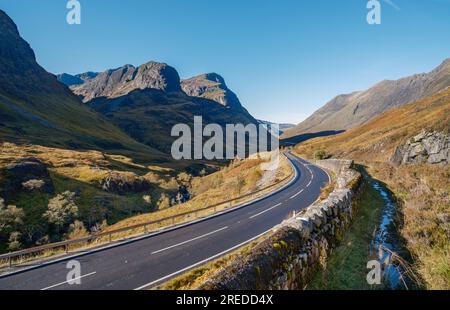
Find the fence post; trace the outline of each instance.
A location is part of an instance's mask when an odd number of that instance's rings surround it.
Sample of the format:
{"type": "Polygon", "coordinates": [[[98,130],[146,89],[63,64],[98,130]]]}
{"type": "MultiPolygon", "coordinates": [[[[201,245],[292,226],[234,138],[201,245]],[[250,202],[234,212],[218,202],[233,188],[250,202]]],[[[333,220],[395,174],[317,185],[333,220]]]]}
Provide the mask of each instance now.
{"type": "Polygon", "coordinates": [[[9,259],[9,268],[12,268],[12,257],[9,257],[8,261],[9,259]]]}
{"type": "Polygon", "coordinates": [[[66,244],[65,246],[65,250],[66,254],[69,253],[69,244],[66,244]]]}
{"type": "Polygon", "coordinates": [[[113,234],[109,233],[109,243],[113,242],[112,241],[112,235],[113,234]]]}
{"type": "Polygon", "coordinates": [[[144,231],[146,235],[148,233],[147,226],[148,225],[144,225],[144,231]]]}

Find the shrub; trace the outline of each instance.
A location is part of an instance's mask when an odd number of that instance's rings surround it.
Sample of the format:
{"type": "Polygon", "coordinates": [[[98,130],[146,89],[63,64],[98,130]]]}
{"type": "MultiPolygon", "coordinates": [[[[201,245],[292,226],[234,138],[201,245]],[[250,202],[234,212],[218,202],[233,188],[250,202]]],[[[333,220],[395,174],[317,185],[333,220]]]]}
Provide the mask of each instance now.
{"type": "Polygon", "coordinates": [[[170,198],[167,195],[163,193],[160,198],[157,204],[158,205],[158,209],[165,209],[170,207],[171,206],[170,202],[170,198]]]}
{"type": "Polygon", "coordinates": [[[16,251],[20,249],[22,246],[21,242],[20,241],[21,236],[22,236],[20,232],[15,231],[10,234],[8,245],[8,250],[12,251],[16,251]]]}
{"type": "Polygon", "coordinates": [[[11,205],[6,207],[2,198],[0,198],[0,232],[6,229],[14,228],[23,223],[24,211],[21,209],[11,205]]]}
{"type": "Polygon", "coordinates": [[[316,150],[314,153],[314,158],[317,160],[322,160],[326,158],[327,156],[325,151],[323,150],[316,150]]]}
{"type": "Polygon", "coordinates": [[[76,220],[73,224],[70,225],[69,231],[67,237],[70,240],[81,238],[89,235],[89,234],[84,225],[81,221],[76,220]]]}
{"type": "Polygon", "coordinates": [[[48,210],[44,213],[43,217],[50,223],[61,229],[66,225],[73,222],[78,215],[78,208],[74,202],[76,194],[72,192],[67,191],[58,195],[50,200],[48,206],[48,210]]]}

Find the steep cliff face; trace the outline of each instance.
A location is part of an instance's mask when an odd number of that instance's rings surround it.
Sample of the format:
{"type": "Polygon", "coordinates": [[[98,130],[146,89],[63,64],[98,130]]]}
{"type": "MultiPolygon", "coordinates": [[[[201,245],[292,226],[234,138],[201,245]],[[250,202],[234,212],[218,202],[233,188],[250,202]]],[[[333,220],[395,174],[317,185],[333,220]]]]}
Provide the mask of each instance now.
{"type": "Polygon", "coordinates": [[[0,136],[0,140],[18,143],[29,143],[68,148],[133,151],[137,153],[145,153],[147,158],[154,158],[156,151],[133,140],[101,115],[84,106],[79,99],[63,84],[59,82],[56,77],[43,69],[36,61],[35,55],[29,44],[21,38],[16,26],[6,13],[0,10],[0,136]]]}
{"type": "Polygon", "coordinates": [[[235,93],[228,88],[223,77],[215,73],[210,73],[208,74],[204,74],[184,80],[182,82],[182,88],[185,93],[190,96],[195,97],[203,98],[212,100],[217,102],[224,106],[232,108],[243,108],[238,98],[235,93]]]}
{"type": "Polygon", "coordinates": [[[46,72],[42,67],[37,64],[35,55],[29,44],[21,38],[17,27],[10,17],[4,12],[0,10],[0,93],[4,93],[21,98],[26,98],[38,92],[43,93],[50,91],[71,95],[64,86],[57,82],[56,78],[52,75],[46,72]]]}
{"type": "Polygon", "coordinates": [[[429,132],[423,131],[412,138],[404,145],[397,148],[391,160],[392,161],[397,164],[425,163],[432,164],[441,164],[446,165],[450,163],[450,136],[440,132],[429,132]]]}
{"type": "Polygon", "coordinates": [[[283,138],[287,138],[307,133],[313,133],[331,130],[347,130],[358,126],[365,123],[384,112],[390,109],[419,100],[443,90],[450,86],[450,59],[448,59],[432,71],[428,73],[419,74],[393,81],[382,81],[366,91],[356,92],[350,94],[340,95],[333,99],[307,119],[294,128],[286,132],[283,138]]]}
{"type": "Polygon", "coordinates": [[[151,61],[136,68],[131,65],[126,65],[116,69],[108,70],[97,75],[93,78],[88,79],[79,85],[72,85],[71,88],[73,92],[83,98],[83,102],[88,102],[95,98],[102,97],[115,98],[126,95],[135,90],[152,89],[161,90],[167,92],[181,92],[179,75],[175,69],[163,63],[159,63],[151,61]]]}

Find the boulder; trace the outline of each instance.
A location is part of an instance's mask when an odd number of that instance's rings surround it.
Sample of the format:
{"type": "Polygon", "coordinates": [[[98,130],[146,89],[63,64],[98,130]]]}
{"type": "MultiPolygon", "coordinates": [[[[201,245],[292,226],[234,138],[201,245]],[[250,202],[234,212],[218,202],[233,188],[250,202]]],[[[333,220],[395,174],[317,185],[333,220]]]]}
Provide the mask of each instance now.
{"type": "Polygon", "coordinates": [[[146,191],[150,189],[151,184],[148,180],[133,173],[124,173],[112,172],[99,182],[102,188],[102,189],[108,192],[116,193],[122,195],[130,193],[138,193],[146,191]]]}
{"type": "Polygon", "coordinates": [[[42,162],[35,158],[24,158],[17,162],[9,165],[0,169],[0,191],[2,196],[7,201],[11,199],[21,191],[41,191],[50,194],[54,192],[54,186],[46,166],[42,162]]]}

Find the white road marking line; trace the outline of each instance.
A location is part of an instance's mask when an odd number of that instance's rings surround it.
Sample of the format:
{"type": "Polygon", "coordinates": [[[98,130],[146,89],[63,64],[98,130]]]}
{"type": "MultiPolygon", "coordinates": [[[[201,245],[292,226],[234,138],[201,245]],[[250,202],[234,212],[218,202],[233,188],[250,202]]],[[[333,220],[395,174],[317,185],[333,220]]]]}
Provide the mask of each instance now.
{"type": "Polygon", "coordinates": [[[261,212],[250,217],[250,219],[252,219],[269,211],[283,204],[281,203],[278,204],[272,207],[261,212]]]}
{"type": "Polygon", "coordinates": [[[189,270],[193,268],[215,259],[224,255],[225,254],[230,252],[261,237],[270,231],[272,231],[272,229],[270,229],[252,238],[224,251],[212,256],[194,264],[177,271],[161,278],[144,285],[141,286],[133,290],[141,290],[145,288],[149,287],[157,283],[170,278],[174,276],[189,270]]]}
{"type": "Polygon", "coordinates": [[[290,199],[294,199],[295,198],[303,192],[304,192],[304,189],[303,189],[297,193],[290,198],[290,199]]]}
{"type": "Polygon", "coordinates": [[[96,274],[96,272],[93,272],[88,274],[69,280],[71,281],[67,281],[56,284],[42,289],[40,290],[47,290],[56,287],[66,284],[69,284],[70,282],[74,282],[80,279],[96,274]]]}
{"type": "Polygon", "coordinates": [[[228,226],[222,228],[206,234],[188,240],[171,246],[155,251],[150,254],[155,254],[171,249],[188,243],[205,237],[221,231],[228,229],[228,226]]]}
{"type": "MultiPolygon", "coordinates": [[[[165,280],[194,268],[215,259],[224,255],[238,248],[255,240],[264,235],[270,231],[272,231],[272,229],[270,229],[250,239],[224,251],[205,259],[201,261],[179,270],[149,283],[143,285],[133,290],[141,290],[154,285],[165,280]]],[[[322,169],[324,171],[328,174],[329,179],[331,180],[330,176],[329,175],[326,171],[322,169]]],[[[296,175],[298,171],[294,168],[296,175]]],[[[320,196],[316,201],[320,200],[320,196]]],[[[312,205],[314,204],[313,202],[308,208],[312,205]]],[[[294,177],[293,181],[296,178],[294,177]]]]}
{"type": "Polygon", "coordinates": [[[311,179],[307,185],[308,188],[311,184],[312,182],[312,181],[311,179]]]}

